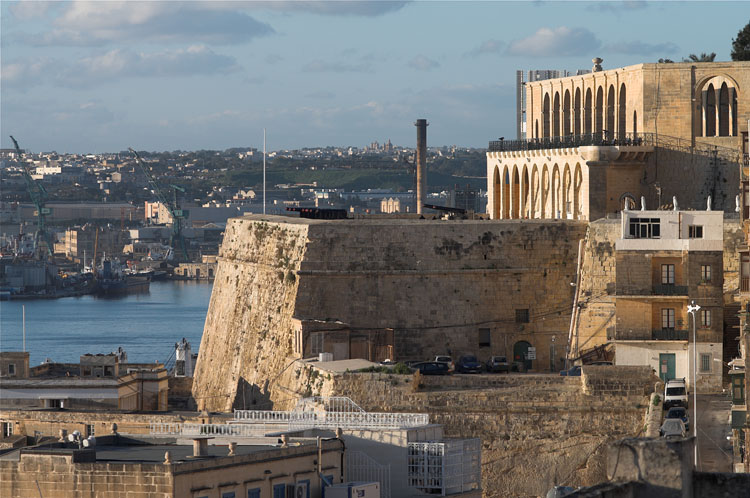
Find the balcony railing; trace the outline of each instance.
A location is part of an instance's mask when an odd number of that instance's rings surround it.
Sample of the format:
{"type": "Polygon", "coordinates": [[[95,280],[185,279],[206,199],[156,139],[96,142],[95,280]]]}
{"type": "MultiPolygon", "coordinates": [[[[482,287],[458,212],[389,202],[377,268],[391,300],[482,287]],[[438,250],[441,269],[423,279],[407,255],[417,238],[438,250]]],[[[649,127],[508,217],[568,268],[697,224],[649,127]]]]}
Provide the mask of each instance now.
{"type": "Polygon", "coordinates": [[[623,330],[607,330],[607,337],[609,340],[628,341],[671,340],[688,340],[688,330],[666,329],[644,330],[632,330],[622,327],[623,330]]]}
{"type": "Polygon", "coordinates": [[[535,150],[562,148],[569,148],[583,146],[632,146],[655,145],[655,135],[651,133],[635,133],[615,134],[605,131],[604,132],[576,135],[552,137],[534,139],[504,140],[490,141],[488,151],[493,152],[535,150]]]}
{"type": "Polygon", "coordinates": [[[653,294],[656,295],[679,296],[684,296],[688,295],[688,286],[681,286],[670,284],[657,284],[653,286],[653,294]]]}
{"type": "Polygon", "coordinates": [[[683,341],[688,340],[688,330],[681,330],[664,328],[662,329],[656,329],[652,331],[652,340],[678,340],[683,341]]]}
{"type": "Polygon", "coordinates": [[[750,277],[741,277],[740,282],[740,291],[743,292],[750,292],[750,277]]]}

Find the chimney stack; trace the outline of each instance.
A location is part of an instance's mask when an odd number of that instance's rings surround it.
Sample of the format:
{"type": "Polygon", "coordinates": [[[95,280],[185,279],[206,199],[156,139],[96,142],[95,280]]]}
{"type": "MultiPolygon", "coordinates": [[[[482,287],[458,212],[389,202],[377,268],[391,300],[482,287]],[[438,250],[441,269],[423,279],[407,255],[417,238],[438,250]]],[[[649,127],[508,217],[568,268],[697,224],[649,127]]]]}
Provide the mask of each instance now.
{"type": "Polygon", "coordinates": [[[417,128],[416,163],[416,173],[417,177],[416,182],[416,213],[422,215],[426,192],[426,173],[425,169],[426,163],[426,133],[428,124],[426,119],[418,119],[415,124],[417,128]]]}

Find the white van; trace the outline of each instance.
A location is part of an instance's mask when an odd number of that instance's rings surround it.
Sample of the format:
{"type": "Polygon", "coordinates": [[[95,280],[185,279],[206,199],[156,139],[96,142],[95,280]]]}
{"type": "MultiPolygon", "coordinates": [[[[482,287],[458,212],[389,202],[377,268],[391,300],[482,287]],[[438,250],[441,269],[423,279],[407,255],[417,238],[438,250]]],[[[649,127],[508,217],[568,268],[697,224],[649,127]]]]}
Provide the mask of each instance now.
{"type": "Polygon", "coordinates": [[[666,410],[673,406],[681,406],[687,408],[688,406],[688,398],[685,379],[672,379],[667,381],[665,385],[664,398],[663,406],[666,410]]]}

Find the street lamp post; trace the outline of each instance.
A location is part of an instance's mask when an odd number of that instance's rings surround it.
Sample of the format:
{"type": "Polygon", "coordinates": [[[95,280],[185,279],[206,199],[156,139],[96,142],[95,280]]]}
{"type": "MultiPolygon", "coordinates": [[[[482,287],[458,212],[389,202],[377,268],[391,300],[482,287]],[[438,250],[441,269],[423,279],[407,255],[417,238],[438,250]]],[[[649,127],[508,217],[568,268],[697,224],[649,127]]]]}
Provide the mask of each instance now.
{"type": "Polygon", "coordinates": [[[688,313],[692,315],[693,321],[693,349],[694,347],[693,362],[692,388],[693,392],[693,414],[694,439],[694,467],[696,471],[698,468],[698,457],[697,418],[697,353],[696,330],[696,314],[701,308],[700,306],[696,305],[694,299],[687,308],[688,313]]]}

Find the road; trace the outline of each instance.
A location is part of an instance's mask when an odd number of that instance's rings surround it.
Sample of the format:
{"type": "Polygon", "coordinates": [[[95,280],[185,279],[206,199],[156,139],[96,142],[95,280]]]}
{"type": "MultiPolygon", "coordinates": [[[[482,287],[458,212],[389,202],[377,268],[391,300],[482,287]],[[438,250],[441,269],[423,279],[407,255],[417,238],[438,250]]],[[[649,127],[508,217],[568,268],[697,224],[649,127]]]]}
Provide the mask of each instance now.
{"type": "MultiPolygon", "coordinates": [[[[699,470],[705,472],[732,472],[732,449],[731,442],[726,439],[731,432],[729,421],[731,406],[731,399],[726,394],[698,394],[698,407],[698,444],[699,470]]],[[[690,416],[692,420],[693,410],[691,396],[690,416]]]]}

